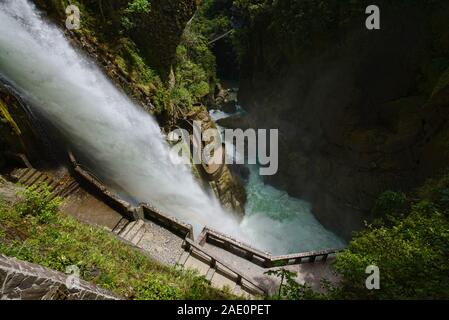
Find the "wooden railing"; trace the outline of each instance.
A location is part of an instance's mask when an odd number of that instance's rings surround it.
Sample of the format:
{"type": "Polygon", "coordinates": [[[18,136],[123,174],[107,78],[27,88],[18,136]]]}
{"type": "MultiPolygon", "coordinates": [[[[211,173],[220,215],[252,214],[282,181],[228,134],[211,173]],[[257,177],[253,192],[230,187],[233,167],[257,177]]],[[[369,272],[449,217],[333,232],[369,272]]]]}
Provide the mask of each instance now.
{"type": "Polygon", "coordinates": [[[26,155],[21,153],[15,153],[7,151],[3,153],[6,157],[19,163],[23,165],[28,168],[33,168],[33,167],[26,155]]]}
{"type": "Polygon", "coordinates": [[[278,266],[282,266],[294,264],[300,264],[306,262],[312,263],[318,261],[326,261],[329,257],[334,255],[342,249],[326,249],[326,250],[306,252],[280,256],[273,257],[270,262],[271,267],[278,266]]]}

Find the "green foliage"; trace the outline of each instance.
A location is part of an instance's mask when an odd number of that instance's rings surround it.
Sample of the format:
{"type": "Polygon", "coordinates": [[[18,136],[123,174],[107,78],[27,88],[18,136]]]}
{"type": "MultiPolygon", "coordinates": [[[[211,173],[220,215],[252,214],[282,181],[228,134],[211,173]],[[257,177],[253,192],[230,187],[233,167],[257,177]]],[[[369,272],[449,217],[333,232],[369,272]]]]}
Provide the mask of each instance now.
{"type": "Polygon", "coordinates": [[[449,220],[428,202],[420,202],[414,206],[410,215],[402,219],[397,219],[391,227],[383,227],[371,228],[358,234],[343,253],[339,254],[334,267],[343,277],[340,295],[344,298],[368,299],[372,298],[383,299],[412,299],[449,298],[449,264],[447,259],[449,252],[449,220]],[[367,290],[365,286],[365,268],[372,264],[380,268],[381,290],[367,290]]]}
{"type": "Polygon", "coordinates": [[[448,199],[447,196],[449,188],[449,173],[447,173],[436,179],[429,179],[418,191],[418,196],[421,198],[426,199],[440,206],[442,209],[447,208],[447,203],[448,199]]]}
{"type": "Polygon", "coordinates": [[[25,216],[30,215],[37,218],[40,223],[47,223],[51,222],[55,220],[59,205],[61,204],[60,198],[56,197],[52,199],[52,194],[47,184],[36,184],[30,188],[25,189],[22,194],[24,201],[20,202],[16,205],[15,209],[20,215],[25,216]]]}
{"type": "Polygon", "coordinates": [[[178,83],[186,88],[194,98],[199,98],[203,97],[209,93],[209,82],[208,75],[207,71],[203,69],[201,65],[196,63],[189,58],[187,49],[182,46],[178,47],[177,57],[178,61],[176,71],[177,79],[178,83]]]}
{"type": "Polygon", "coordinates": [[[417,192],[418,199],[410,200],[402,193],[387,191],[380,196],[375,206],[378,213],[385,216],[355,235],[345,250],[338,254],[332,267],[340,277],[338,284],[332,284],[326,280],[322,280],[323,293],[315,292],[310,286],[297,284],[290,273],[285,273],[281,270],[273,274],[287,279],[286,284],[281,285],[278,296],[284,299],[300,300],[307,299],[449,299],[449,208],[447,204],[449,191],[449,174],[444,174],[437,178],[430,179],[417,192]],[[371,265],[379,266],[380,276],[380,290],[368,290],[365,283],[368,276],[365,269],[371,265]]]}
{"type": "Polygon", "coordinates": [[[222,38],[216,43],[209,45],[210,49],[216,55],[218,63],[217,69],[223,77],[238,77],[239,66],[239,62],[238,58],[239,54],[238,50],[240,42],[238,37],[239,33],[233,28],[232,20],[234,15],[233,8],[233,0],[208,0],[203,1],[197,12],[191,28],[197,33],[200,34],[209,41],[214,39],[232,30],[226,37],[222,38]]]}
{"type": "Polygon", "coordinates": [[[133,0],[128,3],[128,6],[125,12],[130,13],[149,13],[151,8],[151,5],[149,0],[133,0]]]}
{"type": "Polygon", "coordinates": [[[295,279],[297,277],[297,273],[296,272],[292,272],[286,269],[282,268],[275,270],[270,270],[264,273],[264,274],[277,277],[280,278],[280,282],[278,291],[277,298],[280,299],[283,297],[291,298],[291,292],[294,291],[297,286],[295,279]],[[285,286],[284,281],[288,282],[285,286]]]}
{"type": "Polygon", "coordinates": [[[120,46],[117,51],[116,60],[115,60],[122,73],[126,75],[133,80],[134,80],[137,85],[146,85],[152,83],[157,83],[159,79],[155,71],[150,68],[145,62],[140,53],[138,49],[133,42],[128,39],[122,39],[120,42],[120,46]]]}
{"type": "Polygon", "coordinates": [[[376,202],[372,211],[375,217],[383,217],[387,215],[397,215],[403,211],[407,203],[406,195],[404,193],[391,191],[386,191],[379,196],[376,202]]]}
{"type": "Polygon", "coordinates": [[[173,300],[181,298],[181,293],[179,289],[175,286],[168,285],[161,279],[156,275],[152,275],[145,279],[146,285],[143,287],[139,288],[139,295],[142,299],[147,300],[154,300],[158,299],[163,300],[173,300]]]}
{"type": "Polygon", "coordinates": [[[212,91],[216,82],[215,71],[215,58],[209,49],[205,38],[201,35],[189,29],[185,31],[182,41],[182,44],[178,46],[176,54],[176,62],[175,73],[176,83],[171,93],[173,103],[185,109],[190,108],[193,103],[200,101],[212,91]]]}
{"type": "Polygon", "coordinates": [[[307,284],[300,284],[295,281],[288,280],[286,287],[285,285],[283,296],[288,300],[322,300],[326,299],[326,296],[317,292],[313,290],[311,286],[307,284]]]}
{"type": "Polygon", "coordinates": [[[156,91],[153,94],[153,102],[155,109],[153,110],[154,114],[159,115],[161,114],[169,108],[170,102],[172,98],[169,91],[163,85],[159,85],[161,86],[158,86],[156,91]]]}
{"type": "Polygon", "coordinates": [[[440,200],[444,205],[448,205],[449,203],[449,188],[445,189],[444,189],[440,191],[440,200]]]}
{"type": "Polygon", "coordinates": [[[338,255],[334,266],[337,272],[341,275],[343,280],[340,287],[333,292],[333,296],[339,298],[363,299],[449,299],[449,208],[447,204],[447,191],[449,187],[448,174],[430,180],[418,191],[418,199],[404,206],[405,196],[400,193],[388,192],[382,195],[376,205],[387,215],[397,212],[397,208],[404,210],[402,216],[388,216],[388,223],[370,226],[365,230],[355,235],[348,247],[344,252],[338,255]],[[365,286],[365,268],[372,263],[380,268],[380,290],[367,290],[365,286]]]}
{"type": "Polygon", "coordinates": [[[279,268],[281,269],[267,271],[265,274],[275,276],[280,278],[280,283],[278,291],[276,295],[272,296],[273,299],[296,300],[313,300],[322,299],[325,297],[323,295],[314,291],[309,285],[305,284],[299,284],[295,279],[299,275],[295,272],[292,272],[283,268],[279,268]]]}
{"type": "Polygon", "coordinates": [[[123,28],[128,31],[135,28],[138,24],[138,23],[145,15],[149,13],[151,9],[151,5],[149,0],[133,0],[128,3],[127,7],[123,11],[121,23],[123,28]]]}
{"type": "Polygon", "coordinates": [[[13,206],[0,203],[0,253],[64,272],[68,266],[75,265],[80,269],[80,275],[82,279],[95,283],[123,297],[133,299],[217,299],[234,298],[231,294],[212,288],[207,281],[190,271],[183,271],[162,265],[145,255],[120,241],[108,232],[100,228],[84,224],[72,218],[57,212],[58,200],[48,200],[48,189],[41,187],[43,191],[39,193],[37,188],[29,189],[23,193],[23,199],[17,204],[13,206]]]}
{"type": "Polygon", "coordinates": [[[222,34],[227,31],[232,27],[231,25],[230,14],[231,16],[230,10],[233,4],[232,0],[219,1],[211,0],[207,0],[203,2],[198,10],[196,18],[194,22],[193,29],[197,32],[205,36],[210,39],[215,36],[222,34]]]}

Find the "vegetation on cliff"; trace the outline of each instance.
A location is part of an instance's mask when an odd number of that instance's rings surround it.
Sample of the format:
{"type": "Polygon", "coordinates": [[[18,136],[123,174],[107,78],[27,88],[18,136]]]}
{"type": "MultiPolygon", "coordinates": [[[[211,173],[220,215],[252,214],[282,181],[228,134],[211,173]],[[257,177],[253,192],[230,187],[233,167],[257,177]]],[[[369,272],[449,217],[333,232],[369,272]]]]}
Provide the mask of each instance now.
{"type": "Polygon", "coordinates": [[[238,80],[240,67],[239,54],[238,50],[241,38],[238,35],[238,29],[240,25],[240,15],[233,4],[234,0],[223,0],[219,1],[213,0],[203,0],[197,11],[192,28],[195,32],[204,36],[208,42],[220,39],[209,45],[216,59],[216,66],[218,75],[223,79],[232,80],[238,80]],[[226,35],[224,38],[220,37],[226,35]]]}
{"type": "Polygon", "coordinates": [[[406,195],[400,192],[387,191],[381,195],[373,209],[378,218],[363,230],[356,233],[346,249],[338,255],[332,267],[340,278],[339,284],[334,285],[323,279],[322,284],[325,293],[314,292],[308,285],[299,285],[289,276],[277,296],[283,299],[425,299],[449,299],[449,174],[447,173],[428,181],[415,192],[406,195]],[[379,289],[367,290],[366,281],[370,274],[365,271],[371,265],[379,267],[379,289]]]}
{"type": "Polygon", "coordinates": [[[336,271],[343,276],[337,297],[347,299],[449,299],[449,291],[449,175],[447,174],[439,178],[431,180],[415,194],[410,194],[404,199],[401,194],[386,192],[378,199],[381,204],[383,218],[372,223],[363,231],[356,234],[346,250],[338,256],[334,266],[336,271]],[[379,267],[380,273],[380,290],[366,290],[365,281],[368,276],[364,271],[368,265],[375,265],[379,267]]]}
{"type": "Polygon", "coordinates": [[[80,278],[94,283],[123,297],[131,299],[221,299],[232,298],[232,294],[212,288],[206,280],[189,271],[182,271],[160,264],[141,252],[125,244],[106,231],[96,227],[84,224],[58,211],[59,202],[58,198],[50,200],[50,193],[45,186],[41,185],[26,190],[20,195],[22,200],[13,205],[0,201],[0,253],[23,260],[42,265],[58,271],[65,272],[67,267],[74,265],[80,269],[80,278]]]}
{"type": "Polygon", "coordinates": [[[203,101],[214,92],[216,80],[215,75],[215,58],[208,49],[206,38],[186,24],[192,19],[198,2],[194,0],[185,1],[141,0],[87,1],[80,0],[76,1],[58,0],[47,1],[35,0],[36,4],[61,26],[65,24],[67,16],[65,9],[70,4],[77,5],[80,9],[81,28],[67,33],[91,54],[97,57],[110,77],[122,85],[129,95],[144,103],[147,110],[157,116],[162,126],[170,125],[170,122],[188,111],[194,103],[203,101]]]}

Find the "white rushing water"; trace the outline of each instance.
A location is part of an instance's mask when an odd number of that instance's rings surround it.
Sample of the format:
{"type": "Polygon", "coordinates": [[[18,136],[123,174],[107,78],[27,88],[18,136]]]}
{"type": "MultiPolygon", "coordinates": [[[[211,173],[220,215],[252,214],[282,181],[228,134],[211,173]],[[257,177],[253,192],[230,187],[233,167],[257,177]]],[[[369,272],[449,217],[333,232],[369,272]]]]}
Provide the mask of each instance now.
{"type": "MultiPolygon", "coordinates": [[[[305,243],[307,237],[314,237],[318,231],[328,235],[332,235],[322,227],[305,234],[301,234],[303,228],[295,228],[295,224],[305,222],[290,215],[285,219],[264,214],[250,214],[239,224],[232,214],[223,210],[217,200],[204,192],[195,181],[188,167],[174,165],[169,159],[168,148],[154,119],[135,105],[110,82],[90,59],[72,48],[59,29],[43,20],[33,5],[25,0],[0,0],[0,75],[13,85],[18,92],[32,107],[33,111],[51,123],[66,143],[68,148],[83,152],[83,158],[89,159],[89,167],[116,192],[124,192],[138,202],[148,202],[166,212],[192,224],[198,233],[205,224],[236,237],[261,249],[270,251],[276,254],[300,251],[305,248],[318,249],[342,245],[336,236],[305,243]]],[[[250,198],[249,206],[254,206],[250,198]]]]}

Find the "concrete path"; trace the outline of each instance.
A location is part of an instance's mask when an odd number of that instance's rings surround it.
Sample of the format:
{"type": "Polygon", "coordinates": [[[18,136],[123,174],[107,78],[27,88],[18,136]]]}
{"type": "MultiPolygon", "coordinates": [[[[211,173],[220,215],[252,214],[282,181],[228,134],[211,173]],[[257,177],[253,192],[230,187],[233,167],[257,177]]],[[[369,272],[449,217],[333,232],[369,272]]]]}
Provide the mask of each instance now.
{"type": "Polygon", "coordinates": [[[122,219],[122,215],[112,209],[97,197],[82,189],[79,189],[65,200],[61,206],[61,211],[78,219],[79,220],[89,224],[99,226],[111,231],[118,223],[122,219]]]}

